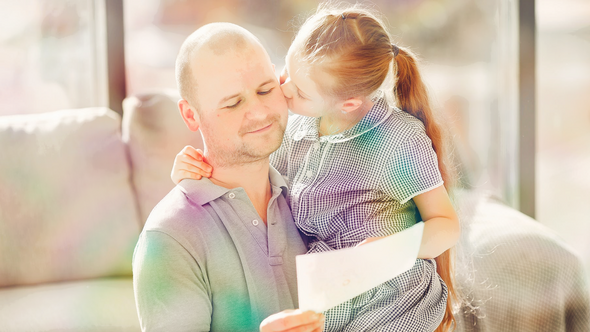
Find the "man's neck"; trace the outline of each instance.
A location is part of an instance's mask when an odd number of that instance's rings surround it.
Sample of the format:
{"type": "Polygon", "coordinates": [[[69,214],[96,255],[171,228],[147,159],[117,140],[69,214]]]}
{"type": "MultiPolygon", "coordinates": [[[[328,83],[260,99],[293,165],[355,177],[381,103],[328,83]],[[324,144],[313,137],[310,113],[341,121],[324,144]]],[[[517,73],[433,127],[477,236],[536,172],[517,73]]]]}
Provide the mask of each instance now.
{"type": "Polygon", "coordinates": [[[271,190],[269,176],[269,159],[266,158],[259,161],[242,165],[220,166],[212,165],[214,170],[210,179],[214,184],[230,189],[241,187],[243,188],[260,216],[266,224],[266,213],[271,194],[271,190]]]}

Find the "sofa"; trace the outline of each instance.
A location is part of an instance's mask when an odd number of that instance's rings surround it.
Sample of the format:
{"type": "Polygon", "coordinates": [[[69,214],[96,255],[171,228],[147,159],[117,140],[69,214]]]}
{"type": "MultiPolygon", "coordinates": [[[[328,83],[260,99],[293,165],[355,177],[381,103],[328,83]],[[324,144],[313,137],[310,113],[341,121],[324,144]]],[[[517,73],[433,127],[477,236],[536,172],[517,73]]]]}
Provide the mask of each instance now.
{"type": "MultiPolygon", "coordinates": [[[[145,220],[153,207],[173,186],[169,176],[174,156],[186,144],[202,147],[201,138],[185,128],[176,108],[177,93],[173,91],[155,91],[125,99],[123,116],[102,107],[59,111],[40,114],[7,116],[0,117],[0,331],[140,331],[132,288],[131,260],[134,247],[145,220]]],[[[463,232],[457,251],[457,279],[465,301],[457,310],[458,331],[590,331],[588,280],[579,257],[547,228],[496,200],[490,195],[472,190],[462,190],[456,194],[456,206],[461,218],[463,232]]]]}

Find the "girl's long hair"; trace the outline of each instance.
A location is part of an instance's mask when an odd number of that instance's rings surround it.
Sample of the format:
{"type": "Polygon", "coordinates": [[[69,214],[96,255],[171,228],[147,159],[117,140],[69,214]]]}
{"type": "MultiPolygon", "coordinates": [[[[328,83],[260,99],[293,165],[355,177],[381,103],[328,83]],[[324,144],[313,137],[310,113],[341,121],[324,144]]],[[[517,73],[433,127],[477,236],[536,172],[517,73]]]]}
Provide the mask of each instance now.
{"type": "MultiPolygon", "coordinates": [[[[328,2],[320,5],[317,12],[307,19],[296,36],[289,52],[310,65],[313,71],[326,73],[334,79],[331,83],[315,82],[323,94],[340,99],[363,96],[368,97],[373,95],[384,83],[387,77],[391,77],[393,85],[393,96],[398,107],[422,121],[438,159],[438,166],[447,190],[454,184],[454,175],[447,162],[448,158],[442,129],[435,119],[426,88],[419,72],[416,58],[408,49],[393,45],[382,21],[369,10],[358,5],[341,8],[337,5],[328,2]]],[[[452,331],[456,326],[453,308],[458,306],[458,296],[454,278],[454,248],[451,248],[436,258],[437,272],[446,284],[449,293],[445,314],[437,332],[452,331]]]]}
{"type": "MultiPolygon", "coordinates": [[[[395,63],[397,71],[397,80],[394,90],[394,95],[400,108],[422,121],[425,127],[426,134],[430,137],[434,151],[436,152],[438,159],[438,164],[446,189],[449,190],[454,181],[453,177],[445,160],[446,153],[442,129],[435,119],[432,110],[425,85],[418,70],[416,59],[409,50],[399,48],[399,53],[395,58],[395,63]]],[[[453,313],[453,303],[458,301],[457,292],[455,288],[454,271],[454,258],[453,247],[435,258],[437,265],[437,271],[443,280],[447,285],[449,293],[449,298],[444,318],[438,330],[445,331],[456,325],[453,313]]]]}

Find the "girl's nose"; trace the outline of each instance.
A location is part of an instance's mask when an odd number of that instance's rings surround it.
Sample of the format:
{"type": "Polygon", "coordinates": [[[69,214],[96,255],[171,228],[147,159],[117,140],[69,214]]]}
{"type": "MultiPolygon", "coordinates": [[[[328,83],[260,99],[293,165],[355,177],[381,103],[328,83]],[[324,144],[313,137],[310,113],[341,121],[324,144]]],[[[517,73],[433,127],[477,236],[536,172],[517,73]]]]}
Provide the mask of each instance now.
{"type": "Polygon", "coordinates": [[[286,81],[288,77],[286,66],[281,73],[279,79],[279,81],[280,85],[284,84],[286,81]]]}
{"type": "Polygon", "coordinates": [[[280,86],[285,98],[289,98],[289,99],[293,97],[292,84],[289,78],[287,78],[285,82],[280,86]]]}

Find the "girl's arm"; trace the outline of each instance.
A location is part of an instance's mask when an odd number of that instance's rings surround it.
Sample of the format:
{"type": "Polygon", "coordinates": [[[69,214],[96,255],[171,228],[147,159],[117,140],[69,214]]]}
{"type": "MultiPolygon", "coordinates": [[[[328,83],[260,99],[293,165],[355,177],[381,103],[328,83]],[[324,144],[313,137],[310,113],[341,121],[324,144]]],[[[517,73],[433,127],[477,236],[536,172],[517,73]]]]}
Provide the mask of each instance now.
{"type": "Polygon", "coordinates": [[[177,184],[184,179],[192,179],[199,180],[203,177],[211,177],[212,168],[204,159],[202,151],[191,146],[187,145],[176,155],[171,174],[171,178],[174,183],[177,184]]]}
{"type": "Polygon", "coordinates": [[[424,132],[417,130],[406,138],[404,142],[396,147],[390,157],[388,163],[384,165],[384,175],[382,181],[382,189],[390,197],[400,202],[406,202],[411,196],[418,209],[421,217],[424,222],[424,230],[418,258],[429,259],[437,257],[455,245],[459,238],[460,232],[460,227],[458,219],[446,190],[444,186],[440,185],[443,181],[438,165],[438,158],[436,153],[433,149],[432,141],[424,132]]]}
{"type": "MultiPolygon", "coordinates": [[[[434,189],[416,196],[413,199],[417,207],[424,222],[424,230],[421,245],[419,249],[418,258],[425,259],[431,259],[438,256],[455,245],[459,239],[460,233],[460,227],[458,218],[448,196],[445,187],[442,185],[434,189]]],[[[371,237],[358,244],[362,245],[385,237],[371,237]]]]}
{"type": "Polygon", "coordinates": [[[421,244],[417,258],[428,259],[435,258],[456,244],[460,235],[460,226],[458,218],[449,198],[446,190],[444,186],[440,186],[434,189],[416,196],[413,199],[417,207],[424,222],[424,230],[421,244]]]}
{"type": "MultiPolygon", "coordinates": [[[[192,179],[199,180],[203,177],[211,178],[213,169],[207,162],[203,155],[203,151],[187,145],[176,155],[171,173],[171,178],[174,183],[177,184],[184,179],[192,179]]],[[[270,157],[270,164],[278,170],[281,175],[286,175],[288,162],[285,141],[270,157]]]]}

